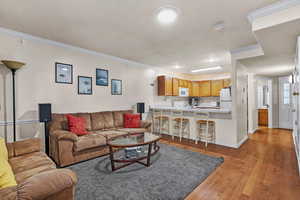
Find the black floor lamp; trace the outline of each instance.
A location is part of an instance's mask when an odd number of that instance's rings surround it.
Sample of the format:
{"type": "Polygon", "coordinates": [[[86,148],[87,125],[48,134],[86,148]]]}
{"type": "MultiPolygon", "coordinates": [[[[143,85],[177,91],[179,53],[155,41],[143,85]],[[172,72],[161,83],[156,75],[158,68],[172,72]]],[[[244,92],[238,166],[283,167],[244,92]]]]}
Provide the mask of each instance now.
{"type": "Polygon", "coordinates": [[[12,71],[12,77],[13,95],[13,140],[16,141],[16,113],[15,96],[15,75],[16,71],[25,65],[25,63],[15,61],[7,60],[2,60],[1,62],[8,68],[12,71]]]}

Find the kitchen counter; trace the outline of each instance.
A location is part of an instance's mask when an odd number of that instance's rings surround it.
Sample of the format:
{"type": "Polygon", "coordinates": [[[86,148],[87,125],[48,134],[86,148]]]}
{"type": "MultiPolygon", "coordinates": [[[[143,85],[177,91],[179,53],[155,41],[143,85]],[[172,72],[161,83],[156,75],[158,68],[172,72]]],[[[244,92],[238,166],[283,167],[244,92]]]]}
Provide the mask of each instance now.
{"type": "Polygon", "coordinates": [[[159,106],[154,106],[149,109],[167,110],[175,110],[182,111],[193,112],[197,112],[214,113],[225,113],[230,114],[231,112],[232,111],[228,109],[208,108],[197,108],[181,107],[175,107],[159,106]]]}
{"type": "Polygon", "coordinates": [[[214,121],[215,131],[215,135],[216,137],[214,143],[220,145],[236,148],[236,140],[232,134],[235,132],[235,123],[232,119],[232,111],[228,109],[208,108],[198,108],[182,107],[160,106],[153,106],[149,108],[152,115],[154,110],[160,112],[155,114],[160,114],[168,117],[170,130],[169,132],[165,133],[166,134],[172,135],[173,127],[172,122],[172,118],[173,119],[179,116],[189,119],[190,127],[190,134],[189,139],[195,140],[198,136],[199,133],[197,121],[202,119],[207,120],[214,121]],[[208,116],[202,115],[204,114],[208,114],[208,116]],[[178,111],[178,113],[175,112],[178,111]]]}

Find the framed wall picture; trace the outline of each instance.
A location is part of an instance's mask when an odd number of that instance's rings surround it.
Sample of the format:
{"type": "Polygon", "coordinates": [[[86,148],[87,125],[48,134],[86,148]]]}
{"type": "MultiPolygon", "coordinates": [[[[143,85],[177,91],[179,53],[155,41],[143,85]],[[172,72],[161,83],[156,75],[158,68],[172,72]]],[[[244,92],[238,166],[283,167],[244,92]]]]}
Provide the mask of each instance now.
{"type": "Polygon", "coordinates": [[[78,76],[78,94],[83,95],[92,95],[92,77],[78,76]]]}
{"type": "Polygon", "coordinates": [[[67,64],[61,63],[56,62],[55,65],[55,81],[56,83],[69,84],[73,84],[73,66],[71,64],[67,64]]]}
{"type": "Polygon", "coordinates": [[[101,86],[108,86],[108,70],[102,69],[96,69],[96,85],[101,86]]]}
{"type": "Polygon", "coordinates": [[[114,95],[122,95],[122,80],[115,79],[111,79],[111,94],[114,95]]]}

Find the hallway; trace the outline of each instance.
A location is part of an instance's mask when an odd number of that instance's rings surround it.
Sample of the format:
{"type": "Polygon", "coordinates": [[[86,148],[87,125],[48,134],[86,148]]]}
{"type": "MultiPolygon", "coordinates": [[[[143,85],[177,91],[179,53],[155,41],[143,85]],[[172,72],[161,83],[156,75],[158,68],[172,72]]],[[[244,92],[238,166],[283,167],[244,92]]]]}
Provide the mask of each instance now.
{"type": "Polygon", "coordinates": [[[210,144],[207,150],[205,150],[203,144],[195,145],[186,141],[182,145],[169,139],[162,141],[179,147],[212,155],[225,157],[225,162],[211,176],[195,189],[186,199],[191,200],[201,199],[206,200],[222,199],[239,200],[246,199],[263,200],[298,200],[300,197],[300,177],[299,177],[291,131],[280,129],[274,129],[262,128],[250,136],[249,140],[238,149],[233,149],[210,144]]]}

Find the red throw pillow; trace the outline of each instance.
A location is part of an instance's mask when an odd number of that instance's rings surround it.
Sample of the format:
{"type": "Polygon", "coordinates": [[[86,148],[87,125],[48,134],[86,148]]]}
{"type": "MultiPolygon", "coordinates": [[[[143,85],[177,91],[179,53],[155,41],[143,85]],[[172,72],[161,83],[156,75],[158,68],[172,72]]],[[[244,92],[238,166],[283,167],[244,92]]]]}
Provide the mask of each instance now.
{"type": "Polygon", "coordinates": [[[124,128],[140,128],[140,122],[141,124],[140,118],[140,114],[131,114],[127,113],[125,114],[124,115],[124,128]]]}
{"type": "Polygon", "coordinates": [[[87,130],[86,129],[86,120],[84,118],[80,117],[76,117],[72,115],[66,115],[67,119],[68,119],[68,123],[69,131],[73,132],[74,133],[79,136],[88,134],[87,130]]]}

